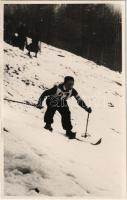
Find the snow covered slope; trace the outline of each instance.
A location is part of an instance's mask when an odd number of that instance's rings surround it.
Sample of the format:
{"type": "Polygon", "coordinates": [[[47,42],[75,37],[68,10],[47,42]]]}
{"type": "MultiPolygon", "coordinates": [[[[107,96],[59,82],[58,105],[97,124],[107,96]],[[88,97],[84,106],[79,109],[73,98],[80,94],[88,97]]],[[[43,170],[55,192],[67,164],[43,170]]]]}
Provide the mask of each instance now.
{"type": "MultiPolygon", "coordinates": [[[[51,87],[57,82],[62,82],[65,75],[72,75],[75,79],[75,87],[88,106],[92,107],[93,111],[90,117],[88,132],[92,135],[91,140],[95,141],[100,137],[104,138],[99,146],[93,146],[87,143],[74,140],[69,140],[65,137],[61,125],[59,113],[56,113],[53,126],[54,130],[52,134],[43,129],[43,117],[46,107],[44,102],[44,109],[40,111],[34,107],[22,104],[12,102],[4,101],[4,120],[3,124],[4,128],[5,173],[5,184],[4,189],[5,195],[12,196],[36,195],[37,196],[59,196],[70,197],[74,196],[97,197],[115,197],[117,198],[122,196],[122,170],[123,159],[122,161],[123,145],[122,109],[122,89],[121,74],[112,71],[104,67],[96,65],[95,63],[63,50],[58,49],[43,43],[42,50],[37,59],[33,57],[29,58],[26,53],[5,43],[4,48],[4,60],[5,66],[4,79],[4,97],[18,101],[28,101],[33,103],[37,103],[39,97],[44,90],[51,87]]],[[[79,138],[84,131],[86,123],[87,113],[77,105],[76,101],[73,98],[68,101],[72,115],[73,130],[77,131],[77,135],[79,138]]]]}

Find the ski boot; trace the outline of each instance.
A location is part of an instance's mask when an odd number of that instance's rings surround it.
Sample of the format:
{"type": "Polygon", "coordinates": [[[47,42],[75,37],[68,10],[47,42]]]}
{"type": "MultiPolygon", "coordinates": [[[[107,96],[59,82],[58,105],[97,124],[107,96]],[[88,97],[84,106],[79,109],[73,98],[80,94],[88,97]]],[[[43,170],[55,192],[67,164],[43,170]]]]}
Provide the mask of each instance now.
{"type": "Polygon", "coordinates": [[[46,129],[50,131],[51,133],[53,131],[53,127],[52,129],[51,124],[47,124],[43,127],[46,129]]]}
{"type": "Polygon", "coordinates": [[[66,131],[66,136],[70,139],[75,139],[76,137],[76,132],[72,132],[71,130],[67,131],[69,130],[66,131]]]}

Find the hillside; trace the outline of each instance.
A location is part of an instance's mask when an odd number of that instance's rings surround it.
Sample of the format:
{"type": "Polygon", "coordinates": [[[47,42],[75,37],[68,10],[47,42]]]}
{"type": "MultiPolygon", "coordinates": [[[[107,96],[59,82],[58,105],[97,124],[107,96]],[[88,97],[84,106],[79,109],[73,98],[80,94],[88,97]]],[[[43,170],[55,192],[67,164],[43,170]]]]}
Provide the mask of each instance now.
{"type": "MultiPolygon", "coordinates": [[[[45,102],[44,107],[41,111],[33,107],[27,105],[12,102],[4,101],[4,120],[3,124],[4,132],[5,170],[5,195],[12,196],[36,195],[39,196],[60,196],[69,197],[73,196],[98,197],[122,197],[122,175],[121,170],[123,162],[122,158],[123,146],[122,107],[122,79],[121,74],[112,71],[102,66],[99,66],[90,61],[63,50],[55,48],[46,44],[42,43],[42,49],[37,59],[33,57],[29,58],[26,53],[5,43],[4,46],[4,62],[5,66],[4,77],[4,97],[10,99],[23,102],[28,101],[32,103],[37,103],[39,97],[44,90],[51,87],[57,82],[62,82],[65,75],[72,75],[75,79],[75,87],[88,106],[92,107],[93,111],[90,117],[88,132],[92,135],[90,140],[95,141],[102,136],[102,144],[97,146],[93,146],[86,142],[81,142],[74,140],[68,140],[64,135],[60,121],[60,117],[58,113],[55,116],[53,127],[54,129],[53,133],[44,130],[43,116],[46,109],[45,102]]],[[[78,137],[85,131],[87,113],[77,105],[76,101],[73,98],[68,101],[72,115],[72,122],[78,137]]]]}

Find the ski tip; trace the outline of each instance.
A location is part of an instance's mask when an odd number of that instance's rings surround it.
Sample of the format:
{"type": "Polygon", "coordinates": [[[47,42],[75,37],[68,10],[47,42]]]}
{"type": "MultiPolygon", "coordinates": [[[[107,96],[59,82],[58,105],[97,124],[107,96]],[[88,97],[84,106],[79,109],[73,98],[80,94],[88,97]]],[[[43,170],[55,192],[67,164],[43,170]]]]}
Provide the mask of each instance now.
{"type": "Polygon", "coordinates": [[[98,145],[102,142],[102,138],[101,138],[95,143],[90,143],[93,145],[98,145]]]}

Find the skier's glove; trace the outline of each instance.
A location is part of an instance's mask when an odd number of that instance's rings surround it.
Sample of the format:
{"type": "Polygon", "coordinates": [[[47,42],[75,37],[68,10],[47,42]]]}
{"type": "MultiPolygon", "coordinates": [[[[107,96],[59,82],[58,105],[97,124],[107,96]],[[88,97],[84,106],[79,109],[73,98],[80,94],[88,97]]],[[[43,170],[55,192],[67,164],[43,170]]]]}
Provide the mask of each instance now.
{"type": "Polygon", "coordinates": [[[91,107],[89,107],[85,110],[89,113],[93,112],[92,111],[91,107]]]}
{"type": "Polygon", "coordinates": [[[38,104],[35,106],[39,109],[42,109],[44,107],[40,104],[38,104]]]}

